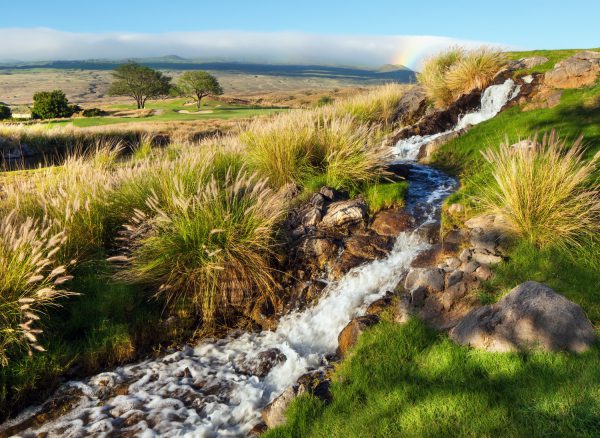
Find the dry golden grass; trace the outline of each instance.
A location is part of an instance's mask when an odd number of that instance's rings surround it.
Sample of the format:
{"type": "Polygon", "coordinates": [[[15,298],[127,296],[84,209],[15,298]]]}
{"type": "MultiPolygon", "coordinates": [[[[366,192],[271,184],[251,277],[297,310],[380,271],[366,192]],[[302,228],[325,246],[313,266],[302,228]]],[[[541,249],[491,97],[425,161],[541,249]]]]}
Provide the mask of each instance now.
{"type": "Polygon", "coordinates": [[[487,47],[481,47],[477,49],[468,51],[460,47],[452,47],[426,60],[417,80],[424,86],[428,96],[438,108],[444,108],[453,102],[462,95],[477,89],[482,89],[488,86],[493,78],[506,62],[507,58],[504,53],[499,50],[487,47]]]}
{"type": "Polygon", "coordinates": [[[597,239],[600,234],[600,194],[598,182],[595,177],[600,159],[600,152],[590,161],[584,160],[581,138],[569,147],[553,132],[549,135],[545,135],[539,143],[536,138],[531,139],[530,147],[516,147],[504,144],[497,150],[488,150],[483,155],[493,168],[494,183],[482,188],[481,203],[487,211],[498,214],[506,220],[514,232],[536,245],[541,246],[556,245],[565,248],[582,247],[592,239],[597,239]]]}

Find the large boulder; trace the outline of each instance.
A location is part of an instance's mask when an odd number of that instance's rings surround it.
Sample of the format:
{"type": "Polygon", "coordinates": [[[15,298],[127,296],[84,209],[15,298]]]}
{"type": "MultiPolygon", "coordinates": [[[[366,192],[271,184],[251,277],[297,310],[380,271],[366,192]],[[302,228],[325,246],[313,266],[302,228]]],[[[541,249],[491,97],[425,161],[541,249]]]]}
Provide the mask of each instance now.
{"type": "Polygon", "coordinates": [[[324,228],[337,228],[346,225],[361,223],[366,217],[367,213],[367,205],[363,199],[358,198],[350,200],[334,202],[329,205],[319,225],[324,228]]]}
{"type": "Polygon", "coordinates": [[[578,88],[584,86],[591,85],[595,82],[600,71],[600,52],[588,51],[582,51],[556,64],[555,68],[545,73],[544,83],[555,88],[565,89],[566,88],[578,88]]]}
{"type": "Polygon", "coordinates": [[[529,69],[545,63],[549,61],[549,59],[543,56],[535,56],[531,57],[527,57],[521,58],[517,60],[512,61],[508,64],[508,68],[513,71],[516,70],[529,69]]]}
{"type": "Polygon", "coordinates": [[[416,85],[409,89],[401,98],[398,104],[397,111],[397,115],[396,119],[400,124],[405,126],[416,122],[424,113],[428,104],[425,90],[421,85],[416,85]]]}
{"type": "Polygon", "coordinates": [[[516,287],[496,304],[483,306],[468,313],[450,333],[451,338],[460,344],[496,352],[504,352],[535,348],[553,351],[564,350],[575,352],[583,352],[593,344],[596,338],[594,328],[580,307],[545,285],[532,281],[528,281],[516,287]]]}

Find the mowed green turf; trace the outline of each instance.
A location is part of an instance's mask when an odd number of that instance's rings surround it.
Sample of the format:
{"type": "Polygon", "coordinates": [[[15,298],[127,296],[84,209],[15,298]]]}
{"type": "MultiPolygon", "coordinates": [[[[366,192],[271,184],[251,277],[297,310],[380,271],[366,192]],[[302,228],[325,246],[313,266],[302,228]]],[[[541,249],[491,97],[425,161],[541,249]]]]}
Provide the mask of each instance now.
{"type": "MultiPolygon", "coordinates": [[[[56,126],[70,124],[77,127],[85,127],[116,124],[121,123],[144,122],[179,121],[222,119],[247,118],[257,116],[273,114],[284,110],[283,108],[262,107],[249,105],[233,105],[207,99],[203,103],[200,111],[206,111],[205,113],[195,114],[186,114],[177,112],[180,110],[186,110],[192,112],[198,111],[196,105],[185,105],[186,99],[169,99],[167,100],[151,101],[146,104],[146,109],[151,109],[158,110],[158,114],[145,117],[112,117],[108,116],[83,118],[75,118],[63,121],[51,122],[50,126],[56,126]]],[[[135,105],[126,104],[110,105],[107,109],[116,110],[132,110],[136,109],[135,105]]]]}
{"type": "Polygon", "coordinates": [[[447,337],[428,328],[420,320],[413,319],[404,326],[384,322],[364,334],[348,359],[344,361],[335,373],[332,388],[333,401],[328,405],[313,397],[303,396],[294,402],[287,415],[287,424],[263,435],[268,438],[283,437],[584,437],[600,436],[600,352],[598,345],[585,354],[545,353],[506,354],[481,352],[456,345],[447,337]]]}

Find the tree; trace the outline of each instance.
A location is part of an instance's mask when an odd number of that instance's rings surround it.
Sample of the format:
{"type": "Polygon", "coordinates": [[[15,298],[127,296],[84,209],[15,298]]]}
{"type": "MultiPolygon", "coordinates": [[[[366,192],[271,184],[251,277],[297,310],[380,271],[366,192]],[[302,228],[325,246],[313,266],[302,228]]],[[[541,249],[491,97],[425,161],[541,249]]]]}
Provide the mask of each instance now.
{"type": "Polygon", "coordinates": [[[128,63],[118,66],[113,73],[114,80],[109,90],[109,95],[116,96],[128,96],[134,98],[138,109],[143,109],[147,100],[167,95],[171,88],[171,78],[158,71],[134,62],[128,62],[128,63]]]}
{"type": "Polygon", "coordinates": [[[62,118],[72,117],[75,107],[70,105],[69,104],[65,94],[62,90],[54,90],[52,91],[44,91],[35,93],[33,99],[32,118],[39,119],[62,118]]]}
{"type": "Polygon", "coordinates": [[[211,95],[219,95],[223,94],[223,90],[217,79],[206,71],[187,71],[181,75],[178,81],[178,86],[181,92],[186,96],[193,98],[197,101],[197,108],[200,109],[202,98],[211,95]]]}
{"type": "Polygon", "coordinates": [[[8,106],[1,103],[0,104],[0,120],[8,119],[12,117],[12,113],[9,107],[8,106]]]}

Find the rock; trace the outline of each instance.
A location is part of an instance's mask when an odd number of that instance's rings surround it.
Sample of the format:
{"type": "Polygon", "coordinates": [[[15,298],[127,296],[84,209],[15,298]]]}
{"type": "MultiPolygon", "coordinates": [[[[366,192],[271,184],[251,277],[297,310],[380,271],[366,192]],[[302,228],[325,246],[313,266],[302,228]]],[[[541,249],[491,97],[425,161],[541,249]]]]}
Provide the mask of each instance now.
{"type": "Polygon", "coordinates": [[[472,260],[465,263],[461,266],[461,270],[465,273],[467,274],[471,274],[475,272],[479,267],[480,265],[477,261],[473,260],[472,260]]]}
{"type": "Polygon", "coordinates": [[[473,252],[472,259],[480,264],[487,264],[485,265],[501,263],[502,257],[489,252],[488,250],[477,249],[473,252]]]}
{"type": "MultiPolygon", "coordinates": [[[[329,202],[329,198],[326,198],[323,194],[319,193],[315,193],[311,196],[310,203],[311,205],[317,209],[322,211],[322,210],[325,206],[325,204],[329,202]]],[[[326,187],[323,188],[327,189],[326,187]]]]}
{"type": "Polygon", "coordinates": [[[380,318],[376,315],[367,315],[363,316],[357,317],[350,321],[340,333],[338,337],[338,347],[337,352],[339,357],[344,357],[347,353],[357,342],[361,334],[368,328],[378,323],[380,318]]]}
{"type": "Polygon", "coordinates": [[[457,269],[460,267],[461,263],[461,262],[458,258],[454,257],[448,257],[447,259],[446,257],[445,263],[449,268],[453,269],[457,269]]]}
{"type": "Polygon", "coordinates": [[[379,316],[385,311],[389,309],[394,303],[394,294],[391,292],[387,292],[383,297],[376,300],[369,305],[366,311],[366,315],[375,315],[379,316]]]}
{"type": "Polygon", "coordinates": [[[371,225],[370,228],[378,234],[384,236],[397,237],[400,233],[409,229],[414,226],[414,218],[404,211],[399,209],[391,209],[378,212],[375,216],[371,225]]]}
{"type": "Polygon", "coordinates": [[[468,313],[450,333],[451,338],[460,344],[497,352],[515,351],[533,348],[540,348],[551,351],[564,350],[575,352],[585,352],[596,340],[595,330],[582,309],[577,305],[543,284],[532,281],[528,281],[516,287],[496,304],[483,306],[468,313]]]}
{"type": "Polygon", "coordinates": [[[303,226],[306,227],[313,227],[317,226],[320,222],[322,218],[322,214],[320,209],[316,208],[311,208],[305,215],[302,221],[303,226]]]}
{"type": "Polygon", "coordinates": [[[410,304],[415,307],[422,307],[426,297],[427,291],[427,287],[421,285],[413,288],[409,293],[410,297],[410,304]]]}
{"type": "Polygon", "coordinates": [[[459,258],[459,260],[466,263],[467,262],[471,260],[472,255],[472,251],[469,249],[465,249],[460,253],[459,258]]]}
{"type": "Polygon", "coordinates": [[[385,165],[384,171],[392,176],[388,177],[394,182],[402,181],[408,179],[411,165],[404,163],[393,163],[385,165]]]}
{"type": "Polygon", "coordinates": [[[472,230],[470,241],[471,248],[478,250],[485,250],[491,253],[495,252],[497,241],[499,237],[496,231],[489,231],[487,232],[479,228],[472,230]]]}
{"type": "Polygon", "coordinates": [[[397,304],[394,308],[393,315],[393,322],[400,324],[406,323],[410,318],[411,312],[410,305],[411,307],[410,298],[409,294],[403,294],[397,302],[397,304]]]}
{"type": "Polygon", "coordinates": [[[423,286],[432,291],[438,292],[444,289],[444,274],[443,270],[435,268],[412,268],[409,272],[405,280],[405,288],[408,292],[420,286],[423,286]]]}
{"type": "Polygon", "coordinates": [[[412,87],[405,93],[403,95],[398,103],[396,121],[401,123],[399,124],[405,126],[415,122],[423,115],[428,103],[426,93],[422,86],[417,85],[412,87]]]}
{"type": "Polygon", "coordinates": [[[268,429],[268,425],[263,421],[261,421],[252,428],[248,433],[245,438],[254,438],[258,437],[262,434],[268,429]]]}
{"type": "Polygon", "coordinates": [[[261,416],[266,425],[270,428],[273,428],[284,424],[286,419],[285,416],[287,409],[293,400],[304,392],[304,388],[300,388],[298,384],[290,387],[288,387],[282,394],[277,397],[262,410],[261,416]]]}
{"type": "Polygon", "coordinates": [[[353,199],[351,200],[334,202],[327,207],[325,214],[319,226],[329,228],[335,228],[350,224],[359,224],[366,218],[367,212],[367,206],[363,199],[353,199]]]}
{"type": "Polygon", "coordinates": [[[549,86],[562,89],[571,88],[577,88],[594,84],[600,71],[600,52],[587,51],[583,51],[556,64],[555,68],[545,73],[544,79],[544,83],[549,86]]]}
{"type": "Polygon", "coordinates": [[[477,278],[482,281],[486,281],[490,279],[492,276],[492,272],[490,268],[486,265],[481,265],[474,271],[473,275],[477,278]]]}
{"type": "Polygon", "coordinates": [[[419,151],[417,158],[422,163],[429,163],[432,156],[441,146],[454,139],[457,138],[467,132],[467,129],[460,129],[462,130],[448,132],[441,135],[429,142],[422,146],[419,151]]]}
{"type": "Polygon", "coordinates": [[[372,233],[368,233],[366,234],[355,234],[344,241],[345,250],[354,256],[368,260],[372,260],[385,257],[393,245],[391,239],[372,233]]]}
{"type": "Polygon", "coordinates": [[[549,86],[545,85],[540,87],[528,97],[526,101],[522,103],[523,110],[528,111],[538,109],[552,108],[560,104],[563,92],[561,89],[556,89],[549,86]]]}
{"type": "Polygon", "coordinates": [[[332,188],[325,186],[323,186],[320,190],[320,194],[324,196],[328,201],[334,201],[338,196],[337,192],[332,188]]]}
{"type": "Polygon", "coordinates": [[[353,268],[359,266],[367,261],[366,259],[356,256],[345,250],[340,257],[336,261],[332,263],[330,273],[332,279],[337,280],[339,279],[349,271],[353,268]]]}
{"type": "Polygon", "coordinates": [[[439,240],[439,223],[435,222],[431,222],[422,225],[416,230],[417,234],[427,242],[431,244],[437,243],[439,240]]]}
{"type": "Polygon", "coordinates": [[[261,377],[265,377],[273,367],[286,361],[286,356],[278,348],[273,348],[260,352],[255,357],[249,357],[243,353],[234,363],[234,368],[239,373],[261,377]]]}
{"type": "Polygon", "coordinates": [[[458,300],[464,296],[467,290],[466,284],[463,282],[459,282],[449,287],[443,292],[442,297],[442,303],[445,310],[449,310],[458,300]]]}
{"type": "Polygon", "coordinates": [[[330,381],[323,370],[314,370],[316,371],[311,371],[304,374],[297,379],[297,383],[299,387],[299,391],[308,393],[324,401],[329,402],[331,399],[331,395],[329,390],[330,386],[330,381]]]}
{"type": "Polygon", "coordinates": [[[461,281],[463,277],[463,272],[460,270],[456,269],[448,275],[446,277],[446,287],[450,287],[461,281]]]}
{"type": "Polygon", "coordinates": [[[474,229],[479,228],[486,232],[493,231],[500,234],[509,227],[507,224],[500,216],[492,214],[486,214],[484,215],[476,216],[470,219],[465,222],[465,226],[470,229],[474,229]]]}
{"type": "Polygon", "coordinates": [[[545,63],[549,61],[549,59],[543,56],[535,56],[531,57],[527,57],[512,61],[508,65],[509,70],[518,70],[529,69],[534,67],[545,63]]]}
{"type": "Polygon", "coordinates": [[[328,264],[331,264],[336,258],[338,251],[338,247],[335,241],[327,238],[307,237],[297,247],[298,257],[303,261],[315,264],[320,268],[328,264]]]}

